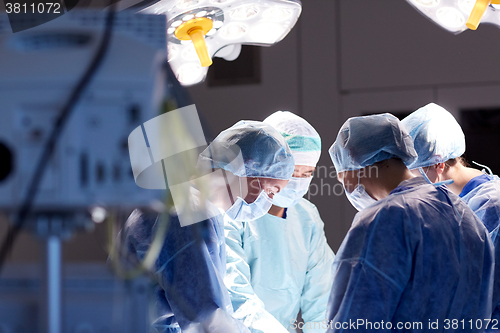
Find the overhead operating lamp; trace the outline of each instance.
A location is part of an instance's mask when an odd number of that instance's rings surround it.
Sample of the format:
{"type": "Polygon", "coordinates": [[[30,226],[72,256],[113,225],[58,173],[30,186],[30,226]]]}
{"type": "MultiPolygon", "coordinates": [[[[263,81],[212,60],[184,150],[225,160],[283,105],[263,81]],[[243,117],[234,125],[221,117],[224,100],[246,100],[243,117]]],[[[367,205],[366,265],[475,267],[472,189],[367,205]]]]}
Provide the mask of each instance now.
{"type": "Polygon", "coordinates": [[[269,46],[281,41],[294,26],[301,12],[301,2],[297,0],[161,0],[139,11],[143,13],[158,14],[165,14],[167,18],[168,61],[181,84],[186,85],[192,85],[203,81],[214,56],[223,58],[227,60],[235,60],[239,55],[242,44],[269,46]]]}
{"type": "Polygon", "coordinates": [[[406,0],[413,6],[423,14],[443,28],[455,34],[460,33],[468,29],[476,30],[480,22],[485,23],[494,24],[500,27],[500,0],[410,0],[406,0]]]}

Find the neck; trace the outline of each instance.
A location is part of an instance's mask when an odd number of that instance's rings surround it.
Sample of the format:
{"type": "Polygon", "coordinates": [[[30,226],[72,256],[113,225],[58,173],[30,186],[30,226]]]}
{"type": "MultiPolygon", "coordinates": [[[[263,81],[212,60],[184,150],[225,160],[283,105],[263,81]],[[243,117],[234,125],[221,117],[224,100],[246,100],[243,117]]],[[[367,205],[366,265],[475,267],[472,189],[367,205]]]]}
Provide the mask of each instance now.
{"type": "Polygon", "coordinates": [[[465,185],[472,179],[483,174],[480,170],[474,169],[475,168],[466,167],[459,163],[455,164],[457,165],[448,168],[447,171],[443,172],[443,180],[453,180],[453,183],[447,185],[454,194],[459,195],[462,191],[465,185]]]}
{"type": "Polygon", "coordinates": [[[415,177],[400,159],[389,159],[376,164],[378,168],[378,173],[375,177],[371,177],[366,180],[370,183],[365,187],[368,194],[377,200],[380,200],[388,196],[401,182],[415,177]]]}
{"type": "Polygon", "coordinates": [[[273,205],[272,206],[268,212],[268,214],[282,218],[283,217],[285,208],[273,205]]]}

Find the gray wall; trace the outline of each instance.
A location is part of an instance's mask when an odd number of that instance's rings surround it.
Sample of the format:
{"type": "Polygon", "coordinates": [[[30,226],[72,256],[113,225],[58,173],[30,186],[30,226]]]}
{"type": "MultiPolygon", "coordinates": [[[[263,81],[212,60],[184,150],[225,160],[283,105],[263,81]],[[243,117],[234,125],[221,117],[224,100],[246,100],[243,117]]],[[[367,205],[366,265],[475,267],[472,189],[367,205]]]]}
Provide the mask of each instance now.
{"type": "Polygon", "coordinates": [[[318,187],[311,190],[310,200],[317,205],[324,221],[327,237],[332,248],[336,251],[350,226],[355,211],[343,195],[338,197],[338,190],[327,151],[344,121],[349,117],[378,112],[410,112],[430,102],[439,103],[457,116],[460,108],[500,106],[500,29],[482,24],[476,32],[468,31],[456,36],[438,27],[402,0],[303,0],[303,11],[298,23],[289,35],[277,45],[261,49],[262,81],[259,85],[224,87],[208,87],[207,83],[189,88],[199,111],[203,113],[215,134],[242,119],[262,120],[276,110],[289,110],[301,115],[315,127],[322,137],[323,152],[319,165],[328,168],[328,175],[322,170],[314,182],[318,187]]]}

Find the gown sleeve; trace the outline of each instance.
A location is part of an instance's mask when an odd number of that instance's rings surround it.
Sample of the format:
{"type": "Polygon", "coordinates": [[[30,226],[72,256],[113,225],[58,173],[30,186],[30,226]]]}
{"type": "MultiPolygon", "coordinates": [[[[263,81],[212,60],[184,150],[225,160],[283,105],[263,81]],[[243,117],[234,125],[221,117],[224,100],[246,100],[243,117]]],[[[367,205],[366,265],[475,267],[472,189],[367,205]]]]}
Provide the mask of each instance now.
{"type": "Polygon", "coordinates": [[[224,223],[226,242],[227,269],[226,272],[225,283],[229,291],[235,312],[234,316],[244,322],[252,333],[287,333],[288,331],[277,319],[265,310],[264,304],[255,293],[252,287],[250,278],[251,276],[249,263],[243,247],[244,222],[238,222],[227,218],[224,223]]]}

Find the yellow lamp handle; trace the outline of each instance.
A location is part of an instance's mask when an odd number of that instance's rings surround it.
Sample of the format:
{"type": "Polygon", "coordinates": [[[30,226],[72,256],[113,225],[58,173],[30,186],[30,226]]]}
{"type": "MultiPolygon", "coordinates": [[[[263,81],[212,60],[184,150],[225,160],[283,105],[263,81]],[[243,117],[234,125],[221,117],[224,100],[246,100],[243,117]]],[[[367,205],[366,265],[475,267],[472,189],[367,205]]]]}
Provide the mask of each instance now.
{"type": "Polygon", "coordinates": [[[196,51],[201,63],[201,67],[208,67],[212,64],[212,60],[208,52],[204,36],[204,31],[200,28],[194,28],[187,32],[192,41],[196,51]]]}
{"type": "Polygon", "coordinates": [[[476,30],[480,22],[480,21],[491,2],[491,0],[476,0],[476,2],[472,11],[467,21],[466,25],[469,29],[474,30],[476,30]]]}
{"type": "Polygon", "coordinates": [[[213,28],[213,20],[203,17],[199,18],[192,19],[180,25],[175,31],[175,36],[180,40],[191,40],[198,56],[201,64],[204,67],[208,67],[212,64],[212,60],[208,52],[206,43],[205,39],[205,35],[213,28]]]}

